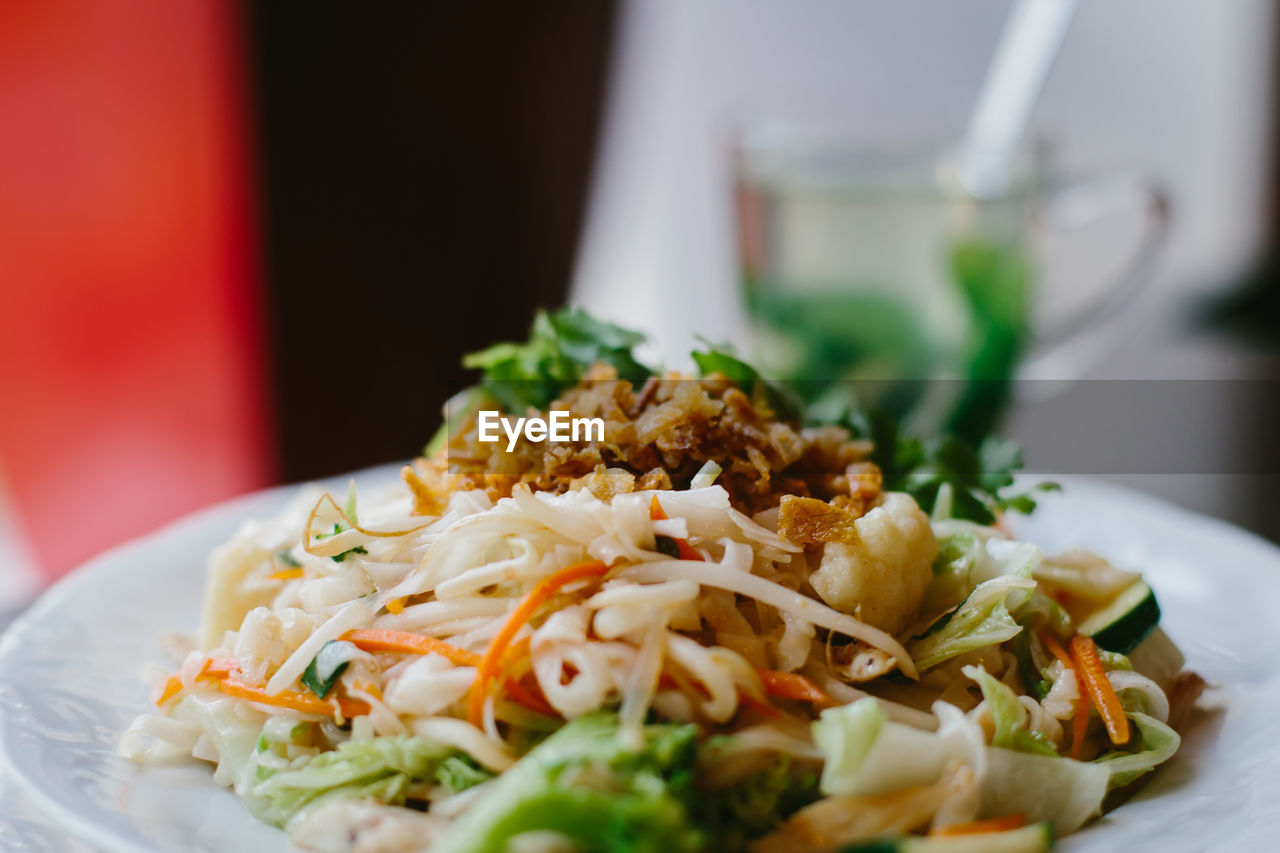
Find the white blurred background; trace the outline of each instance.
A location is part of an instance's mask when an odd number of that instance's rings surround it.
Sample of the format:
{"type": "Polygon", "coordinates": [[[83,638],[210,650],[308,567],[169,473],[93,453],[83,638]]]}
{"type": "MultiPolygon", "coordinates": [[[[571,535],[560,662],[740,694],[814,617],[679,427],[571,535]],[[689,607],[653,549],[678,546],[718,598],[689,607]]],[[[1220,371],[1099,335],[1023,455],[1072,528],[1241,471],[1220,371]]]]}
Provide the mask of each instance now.
{"type": "MultiPolygon", "coordinates": [[[[867,141],[955,138],[962,133],[1010,5],[1006,0],[949,3],[810,0],[782,4],[756,0],[634,0],[624,5],[594,186],[573,284],[573,299],[605,316],[660,336],[660,353],[671,365],[682,366],[694,336],[741,341],[744,329],[737,293],[730,166],[726,154],[736,121],[762,115],[833,126],[867,141]]],[[[1082,0],[1033,117],[1030,135],[1049,142],[1059,171],[1082,176],[1116,168],[1136,169],[1164,187],[1172,202],[1172,232],[1149,286],[1082,365],[1089,379],[1231,379],[1279,375],[1274,359],[1223,336],[1195,331],[1190,318],[1203,299],[1233,285],[1259,260],[1270,238],[1274,4],[1261,0],[1082,0]]],[[[1236,401],[1217,406],[1211,399],[1176,409],[1177,437],[1168,439],[1170,455],[1189,447],[1205,457],[1186,469],[1110,471],[1113,478],[1275,534],[1258,493],[1272,480],[1244,477],[1232,442],[1249,410],[1236,401]]],[[[1029,463],[1074,468],[1067,444],[1086,454],[1109,436],[1066,436],[1082,422],[1079,405],[1106,405],[1079,389],[1016,407],[1006,428],[1027,446],[1029,463]]],[[[1134,237],[1121,223],[1103,223],[1100,234],[1077,234],[1097,250],[1086,256],[1068,243],[1048,246],[1045,298],[1049,305],[1086,281],[1098,281],[1121,259],[1134,237]]],[[[1168,405],[1131,425],[1133,435],[1159,443],[1170,431],[1168,405]]]]}

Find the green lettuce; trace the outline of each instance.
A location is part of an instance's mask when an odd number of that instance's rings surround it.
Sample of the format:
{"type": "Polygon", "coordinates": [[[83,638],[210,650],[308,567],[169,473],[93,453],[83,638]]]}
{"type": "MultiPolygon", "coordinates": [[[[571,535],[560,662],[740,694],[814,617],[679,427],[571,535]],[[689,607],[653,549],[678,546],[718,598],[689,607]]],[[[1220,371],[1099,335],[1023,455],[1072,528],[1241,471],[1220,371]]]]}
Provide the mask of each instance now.
{"type": "Polygon", "coordinates": [[[995,729],[991,742],[992,746],[1024,752],[1035,753],[1057,757],[1057,750],[1042,734],[1028,729],[1028,710],[1020,701],[1012,689],[992,676],[979,666],[964,666],[962,672],[978,684],[991,714],[995,729]]]}
{"type": "Polygon", "coordinates": [[[605,323],[578,308],[564,308],[554,312],[538,311],[525,343],[501,343],[464,357],[464,367],[484,370],[480,385],[485,393],[500,403],[507,412],[522,413],[529,408],[546,409],[562,392],[578,383],[595,363],[613,365],[620,377],[638,387],[654,372],[634,359],[632,349],[646,339],[643,334],[605,323]]]}
{"type": "Polygon", "coordinates": [[[1011,614],[1006,601],[1012,593],[1033,589],[1036,583],[1031,579],[1014,575],[998,577],[980,584],[973,590],[956,611],[909,647],[908,652],[922,671],[961,654],[1012,639],[1022,630],[1011,614]]]}
{"type": "Polygon", "coordinates": [[[1139,742],[1134,750],[1112,750],[1097,758],[1094,763],[1106,766],[1111,772],[1108,790],[1123,787],[1173,756],[1180,745],[1180,737],[1172,728],[1152,717],[1136,711],[1126,714],[1136,729],[1139,742]]]}
{"type": "Polygon", "coordinates": [[[415,785],[436,782],[436,771],[446,759],[457,753],[453,748],[427,739],[408,735],[394,735],[342,743],[334,750],[319,754],[300,767],[275,773],[254,787],[252,801],[256,807],[256,817],[281,826],[301,810],[322,798],[338,796],[373,799],[391,805],[402,805],[415,785]]]}
{"type": "MultiPolygon", "coordinates": [[[[974,763],[973,738],[982,739],[981,730],[956,709],[954,727],[944,721],[937,732],[928,732],[888,720],[874,699],[867,698],[839,708],[827,709],[813,726],[814,738],[826,761],[821,782],[821,792],[831,795],[870,795],[883,794],[937,781],[953,762],[974,763]]],[[[979,817],[996,817],[1022,811],[1030,822],[1050,821],[1059,834],[1071,833],[1100,810],[1111,773],[1102,764],[1081,762],[1061,757],[984,745],[986,772],[981,783],[979,817]]]]}
{"type": "Polygon", "coordinates": [[[782,756],[767,769],[756,773],[727,788],[699,794],[697,810],[697,821],[708,839],[714,839],[714,849],[721,851],[746,850],[750,841],[775,829],[783,820],[820,797],[817,772],[795,767],[788,757],[782,756]]]}
{"type": "Polygon", "coordinates": [[[1108,774],[1105,768],[1093,763],[990,747],[987,751],[987,772],[981,788],[980,817],[995,817],[1020,812],[1025,814],[1028,822],[1050,821],[1059,836],[1071,833],[1100,811],[1108,788],[1108,774]]]}
{"type": "Polygon", "coordinates": [[[813,740],[825,758],[819,789],[826,795],[878,795],[936,781],[955,755],[947,742],[936,734],[887,720],[878,702],[871,697],[850,704],[827,709],[812,725],[813,740]]]}
{"type": "Polygon", "coordinates": [[[435,770],[435,779],[455,793],[463,791],[489,780],[494,777],[494,773],[482,767],[467,755],[457,754],[445,758],[435,770]]]}
{"type": "Polygon", "coordinates": [[[495,781],[482,799],[466,812],[435,847],[435,853],[501,853],[512,836],[541,829],[561,833],[584,850],[607,850],[619,853],[691,853],[705,849],[707,840],[693,818],[697,796],[694,786],[696,725],[658,724],[643,727],[641,741],[632,748],[619,737],[616,713],[595,713],[574,720],[546,739],[495,781]]]}

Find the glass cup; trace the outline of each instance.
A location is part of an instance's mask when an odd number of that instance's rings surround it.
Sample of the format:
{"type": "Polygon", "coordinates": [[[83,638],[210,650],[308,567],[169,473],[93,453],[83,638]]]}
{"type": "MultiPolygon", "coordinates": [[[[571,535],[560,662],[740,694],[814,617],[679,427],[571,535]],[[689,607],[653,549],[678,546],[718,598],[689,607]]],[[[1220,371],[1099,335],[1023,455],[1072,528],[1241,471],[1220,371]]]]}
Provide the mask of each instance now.
{"type": "Polygon", "coordinates": [[[1043,149],[1028,146],[1002,163],[999,187],[980,196],[966,189],[954,153],[940,145],[869,147],[838,139],[775,129],[743,133],[734,149],[741,282],[754,358],[773,376],[794,381],[811,404],[853,388],[860,400],[878,405],[919,431],[945,430],[974,440],[989,432],[1009,401],[1013,380],[1026,358],[1043,359],[1076,341],[1100,319],[1115,313],[1140,288],[1168,225],[1164,194],[1149,182],[1121,173],[1070,183],[1051,180],[1043,149]],[[1068,315],[1036,320],[1042,238],[1052,229],[1074,228],[1120,215],[1138,218],[1143,224],[1123,273],[1108,285],[1091,289],[1068,315]]]}

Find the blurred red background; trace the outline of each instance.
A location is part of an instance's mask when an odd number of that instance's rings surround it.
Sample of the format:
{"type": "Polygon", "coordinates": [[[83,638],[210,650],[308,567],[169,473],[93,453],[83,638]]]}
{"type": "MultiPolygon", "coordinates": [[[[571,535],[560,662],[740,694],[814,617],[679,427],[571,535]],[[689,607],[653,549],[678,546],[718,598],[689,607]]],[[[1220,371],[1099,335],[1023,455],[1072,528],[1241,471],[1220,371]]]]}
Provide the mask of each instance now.
{"type": "Polygon", "coordinates": [[[303,480],[412,456],[438,424],[439,406],[463,378],[459,355],[489,341],[522,335],[536,306],[562,303],[573,263],[605,80],[613,2],[593,0],[512,9],[496,20],[488,9],[454,4],[293,4],[263,0],[52,0],[0,4],[0,288],[7,319],[0,349],[0,609],[100,551],[214,501],[276,482],[303,480]],[[476,292],[487,294],[482,325],[457,321],[477,314],[476,292]]]}
{"type": "Polygon", "coordinates": [[[36,560],[47,577],[59,575],[103,547],[140,533],[197,506],[260,486],[272,479],[262,380],[250,156],[245,130],[247,112],[236,4],[217,0],[147,0],[123,4],[109,0],[49,0],[0,4],[0,277],[6,322],[0,340],[0,469],[36,560]]]}

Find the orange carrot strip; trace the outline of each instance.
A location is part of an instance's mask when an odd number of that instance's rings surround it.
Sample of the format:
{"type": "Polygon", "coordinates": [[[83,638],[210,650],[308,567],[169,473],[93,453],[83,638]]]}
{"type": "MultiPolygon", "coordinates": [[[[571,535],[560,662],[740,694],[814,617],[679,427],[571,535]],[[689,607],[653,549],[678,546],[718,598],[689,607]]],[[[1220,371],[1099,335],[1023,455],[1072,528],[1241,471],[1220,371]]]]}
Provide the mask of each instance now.
{"type": "Polygon", "coordinates": [[[779,710],[766,701],[758,700],[744,692],[740,691],[738,696],[740,705],[755,711],[769,718],[779,718],[783,715],[779,710]]]}
{"type": "Polygon", "coordinates": [[[929,834],[935,836],[950,836],[1002,832],[1021,828],[1026,825],[1026,816],[1023,811],[995,818],[975,820],[970,822],[935,828],[929,834]]]}
{"type": "Polygon", "coordinates": [[[174,675],[169,677],[161,693],[154,703],[158,706],[162,706],[177,694],[183,687],[182,681],[178,675],[174,675]]]}
{"type": "MultiPolygon", "coordinates": [[[[223,657],[208,658],[195,678],[198,680],[204,678],[222,678],[229,675],[238,668],[238,662],[235,658],[223,657]]],[[[174,697],[184,686],[179,675],[175,674],[169,678],[161,694],[156,701],[156,706],[161,706],[174,697]]]]}
{"type": "MultiPolygon", "coordinates": [[[[690,545],[686,539],[674,538],[679,554],[679,558],[683,560],[705,561],[703,556],[690,545]]],[[[657,521],[668,520],[668,516],[662,508],[657,495],[653,495],[650,505],[650,515],[651,521],[657,521]]]]}
{"type": "Polygon", "coordinates": [[[1052,634],[1048,630],[1043,630],[1038,633],[1039,638],[1051,654],[1062,663],[1064,668],[1075,671],[1076,665],[1067,652],[1052,634]]]}
{"type": "MultiPolygon", "coordinates": [[[[354,629],[343,635],[343,639],[351,642],[363,651],[414,654],[438,653],[458,666],[478,666],[483,658],[477,653],[456,647],[437,639],[413,633],[382,629],[354,629]]],[[[539,713],[555,716],[557,712],[543,699],[510,678],[504,685],[517,702],[539,713]]]]}
{"type": "MultiPolygon", "coordinates": [[[[533,711],[550,716],[561,716],[558,712],[535,691],[527,687],[515,675],[509,675],[504,682],[504,689],[518,702],[533,711]]],[[[525,661],[530,657],[531,638],[527,637],[508,648],[504,654],[501,663],[509,672],[515,668],[518,662],[525,661]]]]}
{"type": "Polygon", "coordinates": [[[1078,633],[1070,642],[1071,657],[1078,665],[1077,672],[1082,676],[1089,693],[1107,729],[1111,742],[1115,745],[1123,745],[1130,740],[1130,729],[1120,699],[1111,685],[1098,655],[1097,648],[1091,638],[1078,633]]]}
{"type": "Polygon", "coordinates": [[[409,632],[381,629],[354,629],[345,633],[342,638],[352,643],[362,650],[369,652],[392,652],[410,654],[439,654],[458,666],[478,666],[482,657],[477,653],[456,647],[435,638],[409,632]]]}
{"type": "Polygon", "coordinates": [[[1071,758],[1079,760],[1082,754],[1083,745],[1087,732],[1089,712],[1088,689],[1079,667],[1053,636],[1047,631],[1041,631],[1039,637],[1048,650],[1062,663],[1063,667],[1075,673],[1077,686],[1078,697],[1073,721],[1072,732],[1071,758]]]}
{"type": "MultiPolygon", "coordinates": [[[[219,690],[229,696],[263,704],[286,708],[300,712],[328,716],[335,715],[334,701],[321,700],[317,697],[293,691],[284,691],[275,695],[268,695],[264,688],[229,678],[219,682],[219,690]]],[[[370,706],[362,701],[346,699],[336,699],[337,711],[347,718],[366,715],[370,712],[370,706]]]]}
{"type": "Polygon", "coordinates": [[[274,572],[268,576],[270,579],[284,581],[303,578],[306,575],[304,569],[300,567],[295,567],[274,572]]]}
{"type": "Polygon", "coordinates": [[[797,673],[781,672],[757,668],[756,672],[760,677],[767,695],[779,698],[789,699],[823,705],[833,704],[831,697],[808,678],[797,673]]]}
{"type": "Polygon", "coordinates": [[[520,682],[514,679],[507,679],[504,684],[504,688],[514,700],[528,709],[546,716],[559,717],[560,713],[543,698],[520,682]]]}
{"type": "Polygon", "coordinates": [[[214,657],[209,658],[202,670],[202,675],[215,678],[222,678],[228,676],[238,669],[238,659],[227,657],[214,657]]]}
{"type": "Polygon", "coordinates": [[[528,658],[530,654],[531,642],[531,637],[525,637],[525,638],[511,646],[507,650],[504,654],[503,661],[511,663],[528,658]]]}
{"type": "Polygon", "coordinates": [[[572,565],[555,573],[540,581],[512,612],[488,648],[478,667],[477,677],[471,688],[468,700],[468,720],[479,729],[483,723],[484,704],[488,696],[490,682],[498,678],[501,670],[504,654],[518,632],[553,595],[563,587],[576,581],[601,576],[610,569],[605,563],[598,561],[590,561],[572,565]]]}
{"type": "MultiPolygon", "coordinates": [[[[782,716],[782,712],[766,701],[756,699],[739,688],[738,695],[739,702],[743,707],[752,709],[767,717],[778,718],[782,716]]],[[[680,685],[676,678],[666,671],[659,674],[658,689],[662,690],[679,689],[680,685]]],[[[691,685],[699,690],[704,695],[709,695],[705,685],[697,681],[690,681],[691,685]]]]}
{"type": "Polygon", "coordinates": [[[700,561],[704,561],[704,557],[684,539],[677,538],[675,541],[679,550],[680,559],[685,560],[700,561]]]}

